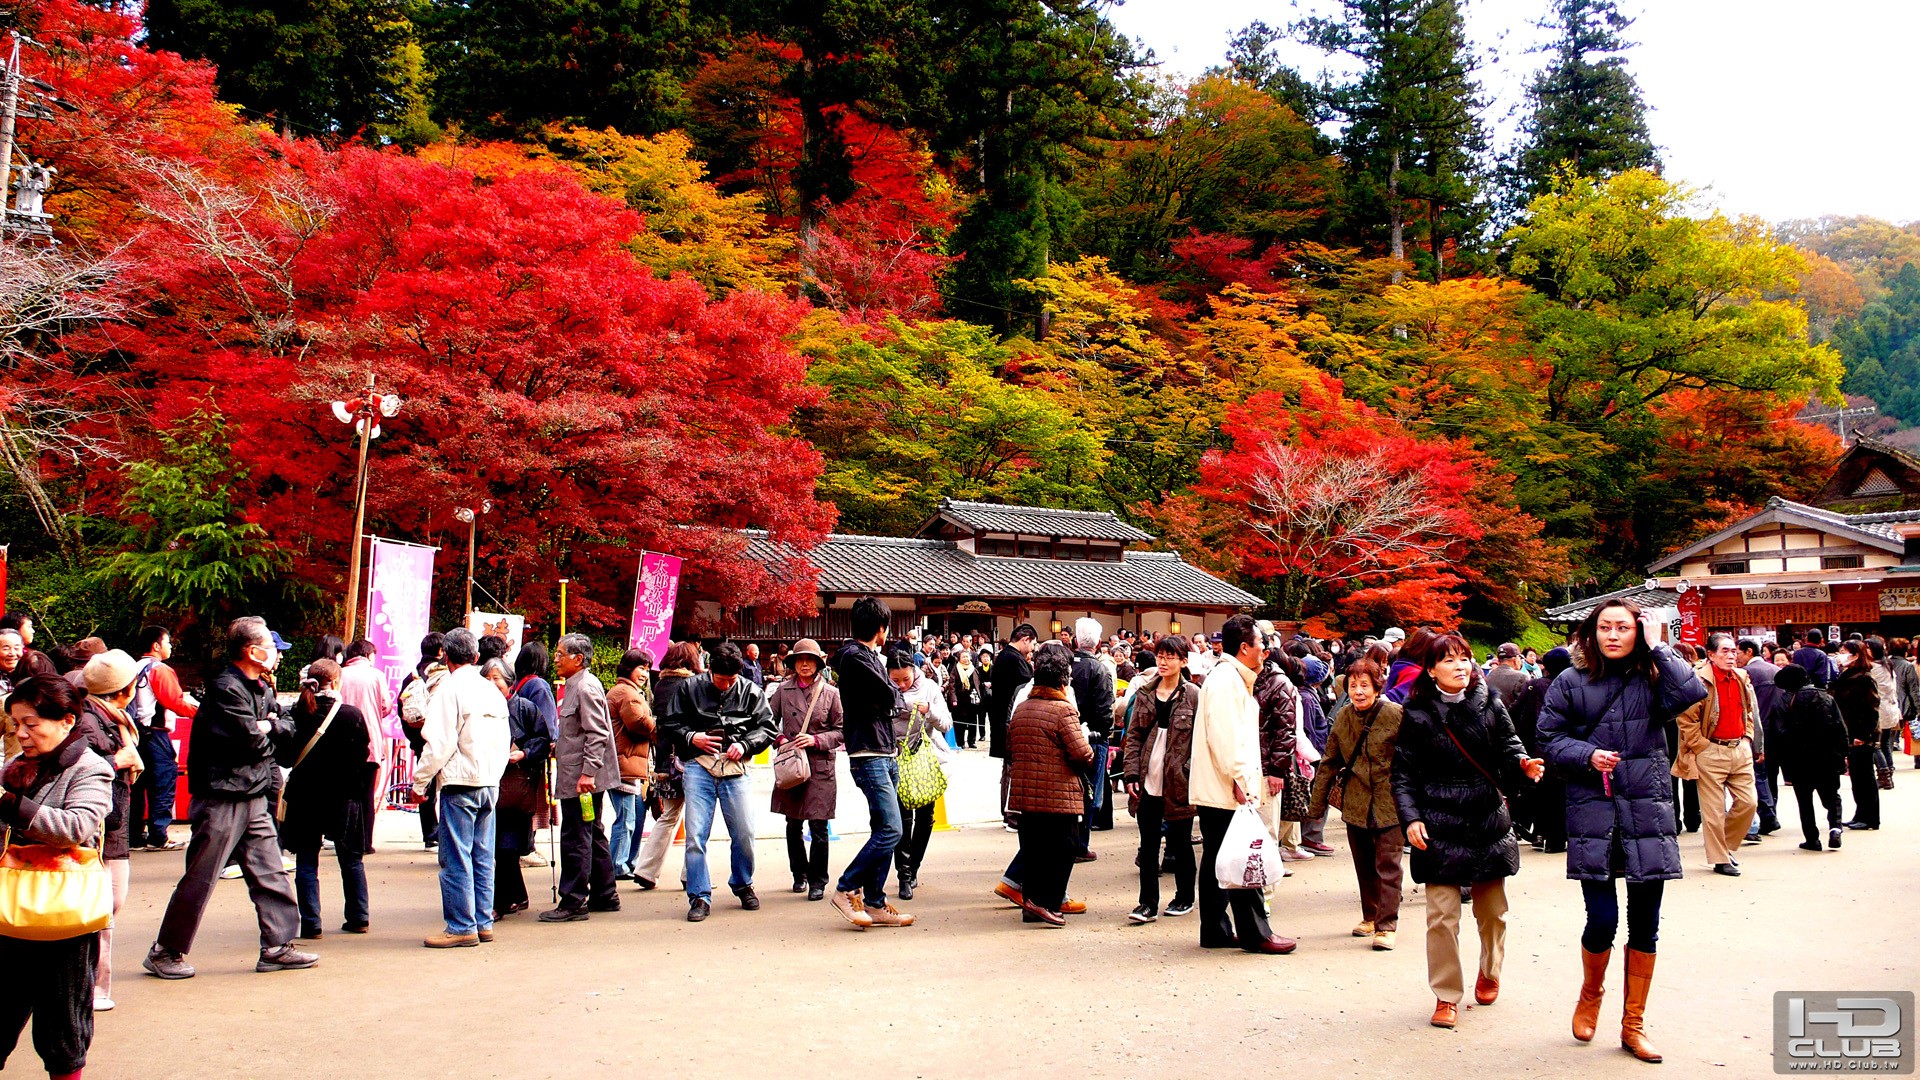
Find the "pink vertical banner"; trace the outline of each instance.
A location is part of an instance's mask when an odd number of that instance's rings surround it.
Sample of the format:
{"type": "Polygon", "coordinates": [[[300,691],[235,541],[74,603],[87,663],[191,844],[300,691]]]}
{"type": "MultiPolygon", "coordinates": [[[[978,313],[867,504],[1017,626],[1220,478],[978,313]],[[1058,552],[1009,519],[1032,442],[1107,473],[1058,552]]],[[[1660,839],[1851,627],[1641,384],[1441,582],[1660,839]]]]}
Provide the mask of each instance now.
{"type": "Polygon", "coordinates": [[[640,562],[629,634],[629,648],[640,648],[650,653],[656,665],[662,660],[671,642],[671,633],[682,563],[682,558],[648,551],[643,553],[640,562]]]}
{"type": "Polygon", "coordinates": [[[420,640],[429,632],[435,548],[373,538],[370,558],[367,635],[376,647],[376,663],[387,678],[395,701],[398,697],[400,684],[420,661],[420,640]]]}

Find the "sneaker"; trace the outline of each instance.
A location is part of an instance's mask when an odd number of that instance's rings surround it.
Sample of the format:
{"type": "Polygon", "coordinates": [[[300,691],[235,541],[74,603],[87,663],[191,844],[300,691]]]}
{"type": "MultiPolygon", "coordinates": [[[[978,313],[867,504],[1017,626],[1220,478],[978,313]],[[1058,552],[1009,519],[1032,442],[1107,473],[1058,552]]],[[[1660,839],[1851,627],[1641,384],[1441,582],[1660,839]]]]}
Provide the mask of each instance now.
{"type": "Polygon", "coordinates": [[[423,940],[424,947],[435,949],[442,949],[468,947],[475,947],[480,943],[481,939],[478,933],[458,934],[442,931],[423,940]]]}
{"type": "Polygon", "coordinates": [[[235,880],[243,877],[243,869],[238,865],[229,865],[222,870],[219,876],[221,880],[235,880]]]}
{"type": "Polygon", "coordinates": [[[590,917],[589,912],[584,908],[575,908],[562,905],[550,910],[541,912],[537,917],[538,921],[545,923],[559,923],[577,921],[587,921],[590,917]]]}
{"type": "Polygon", "coordinates": [[[288,873],[292,873],[296,870],[297,864],[295,858],[289,855],[283,855],[283,872],[288,873]]]}
{"type": "Polygon", "coordinates": [[[1311,861],[1315,857],[1300,849],[1282,846],[1280,850],[1281,859],[1285,862],[1311,861]]]}
{"type": "Polygon", "coordinates": [[[1088,849],[1088,851],[1075,854],[1074,859],[1074,863],[1087,863],[1097,861],[1098,857],[1097,852],[1088,849]]]}
{"type": "Polygon", "coordinates": [[[1086,902],[1067,897],[1063,901],[1059,913],[1063,915],[1076,915],[1085,914],[1088,909],[1086,902]]]}
{"type": "Polygon", "coordinates": [[[1372,943],[1372,949],[1376,951],[1391,951],[1396,945],[1396,932],[1392,930],[1377,931],[1373,936],[1372,943]]]}
{"type": "Polygon", "coordinates": [[[1842,846],[1843,830],[1837,826],[1829,830],[1828,841],[1827,845],[1829,849],[1838,849],[1842,846]]]}
{"type": "Polygon", "coordinates": [[[146,849],[150,851],[167,851],[180,850],[186,846],[184,841],[164,839],[148,844],[146,849]]]}
{"type": "Polygon", "coordinates": [[[1337,849],[1330,845],[1322,843],[1305,843],[1301,847],[1315,856],[1322,857],[1330,857],[1337,854],[1337,849]]]}
{"type": "Polygon", "coordinates": [[[739,900],[742,908],[749,911],[756,911],[761,909],[761,902],[750,885],[739,890],[735,893],[739,900]]]}
{"type": "Polygon", "coordinates": [[[1821,852],[1825,849],[1817,842],[1803,842],[1797,846],[1803,850],[1807,850],[1815,852],[1821,852]]]}
{"type": "Polygon", "coordinates": [[[1128,918],[1131,923],[1138,924],[1145,924],[1157,921],[1158,915],[1154,908],[1148,905],[1142,904],[1133,909],[1128,918]]]}
{"type": "Polygon", "coordinates": [[[1195,906],[1194,901],[1177,899],[1165,907],[1162,913],[1165,917],[1179,917],[1191,914],[1195,906]]]}
{"type": "Polygon", "coordinates": [[[103,1012],[112,1011],[115,1007],[115,1002],[110,997],[97,994],[93,997],[93,1010],[96,1012],[103,1012]]]}
{"type": "Polygon", "coordinates": [[[865,907],[864,912],[871,919],[870,926],[880,926],[905,927],[913,925],[915,918],[912,914],[900,912],[890,904],[884,904],[879,908],[865,907]]]}
{"type": "Polygon", "coordinates": [[[689,909],[686,917],[688,922],[701,922],[708,918],[711,913],[711,904],[709,900],[699,897],[692,897],[689,902],[689,909]]]}
{"type": "Polygon", "coordinates": [[[1362,921],[1354,927],[1350,934],[1355,937],[1370,937],[1376,934],[1376,929],[1375,924],[1371,921],[1362,921]]]}
{"type": "Polygon", "coordinates": [[[188,964],[183,955],[166,950],[155,944],[143,960],[142,965],[148,972],[159,978],[169,980],[180,980],[193,978],[196,973],[192,965],[188,964]]]}
{"type": "MultiPolygon", "coordinates": [[[[519,857],[520,865],[524,868],[543,868],[549,865],[548,860],[536,851],[519,857]]],[[[430,844],[430,848],[434,846],[430,844]]]]}
{"type": "Polygon", "coordinates": [[[863,898],[857,893],[836,891],[833,896],[832,906],[847,921],[859,929],[864,930],[874,925],[875,920],[865,909],[863,898]]]}
{"type": "Polygon", "coordinates": [[[1023,902],[1023,892],[1018,888],[1003,881],[995,885],[993,891],[995,895],[1016,906],[1021,906],[1023,902]]]}
{"type": "Polygon", "coordinates": [[[291,943],[262,951],[256,965],[256,972],[305,969],[316,965],[320,959],[318,955],[297,950],[291,943]]]}

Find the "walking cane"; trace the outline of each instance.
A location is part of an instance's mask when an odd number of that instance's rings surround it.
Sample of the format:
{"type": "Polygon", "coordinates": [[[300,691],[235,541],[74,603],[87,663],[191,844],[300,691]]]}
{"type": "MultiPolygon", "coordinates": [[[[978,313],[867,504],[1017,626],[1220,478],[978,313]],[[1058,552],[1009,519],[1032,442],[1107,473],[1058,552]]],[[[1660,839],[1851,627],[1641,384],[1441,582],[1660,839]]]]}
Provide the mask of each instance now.
{"type": "Polygon", "coordinates": [[[549,807],[549,823],[547,828],[549,848],[550,891],[553,902],[557,905],[559,901],[558,887],[557,883],[558,861],[556,846],[556,823],[559,812],[557,800],[554,793],[555,765],[554,755],[549,754],[545,762],[548,790],[547,800],[549,807]]]}

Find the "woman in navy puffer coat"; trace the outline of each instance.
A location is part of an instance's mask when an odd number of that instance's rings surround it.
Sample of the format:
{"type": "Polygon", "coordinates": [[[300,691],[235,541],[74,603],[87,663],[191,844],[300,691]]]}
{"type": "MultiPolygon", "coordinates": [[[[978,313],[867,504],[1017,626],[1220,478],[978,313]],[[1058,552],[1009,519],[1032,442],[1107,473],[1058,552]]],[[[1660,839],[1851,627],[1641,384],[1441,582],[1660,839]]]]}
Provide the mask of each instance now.
{"type": "Polygon", "coordinates": [[[1548,691],[1540,712],[1538,732],[1542,755],[1567,783],[1568,877],[1582,881],[1588,920],[1582,937],[1583,985],[1573,1019],[1573,1035],[1584,1042],[1594,1037],[1604,980],[1620,915],[1613,879],[1626,878],[1629,923],[1622,1046],[1644,1061],[1661,1060],[1644,1035],[1644,1010],[1652,974],[1664,880],[1682,877],[1663,727],[1679,713],[1709,693],[1690,667],[1664,645],[1653,645],[1639,608],[1628,601],[1614,601],[1592,611],[1573,635],[1574,666],[1558,676],[1548,691]]]}

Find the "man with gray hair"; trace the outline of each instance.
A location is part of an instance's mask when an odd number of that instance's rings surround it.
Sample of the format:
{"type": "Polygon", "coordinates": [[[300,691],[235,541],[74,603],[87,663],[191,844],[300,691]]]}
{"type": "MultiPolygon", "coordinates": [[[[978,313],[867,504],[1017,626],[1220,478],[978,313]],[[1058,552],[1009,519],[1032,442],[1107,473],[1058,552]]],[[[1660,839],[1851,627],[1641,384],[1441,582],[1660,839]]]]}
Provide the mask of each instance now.
{"type": "Polygon", "coordinates": [[[1102,637],[1102,623],[1090,617],[1081,617],[1073,625],[1075,654],[1071,669],[1070,683],[1082,724],[1087,728],[1089,741],[1094,751],[1092,797],[1087,803],[1079,831],[1077,861],[1088,862],[1098,857],[1091,849],[1091,832],[1097,817],[1105,807],[1104,828],[1111,828],[1111,812],[1106,780],[1108,772],[1115,682],[1112,672],[1096,658],[1095,651],[1102,637]]]}
{"type": "Polygon", "coordinates": [[[541,913],[538,920],[551,923],[586,920],[591,912],[619,911],[615,875],[607,835],[598,823],[603,794],[621,783],[612,721],[603,684],[589,669],[594,643],[583,634],[569,634],[559,641],[555,656],[556,673],[564,680],[564,693],[559,706],[555,790],[561,806],[561,866],[557,907],[541,913]]]}
{"type": "Polygon", "coordinates": [[[1714,633],[1707,640],[1708,663],[1695,669],[1713,692],[1677,716],[1679,752],[1671,771],[1677,776],[1698,781],[1705,852],[1715,874],[1741,876],[1733,852],[1740,847],[1758,806],[1753,764],[1765,746],[1756,695],[1748,674],[1739,666],[1736,642],[1730,634],[1714,633]]]}
{"type": "Polygon", "coordinates": [[[438,782],[438,854],[445,930],[424,940],[428,948],[468,947],[492,940],[495,872],[495,814],[500,778],[505,770],[512,745],[506,700],[498,688],[484,677],[478,664],[478,643],[471,632],[461,627],[445,634],[443,655],[448,670],[428,703],[421,731],[423,742],[412,781],[415,792],[424,796],[431,785],[438,782]]]}
{"type": "Polygon", "coordinates": [[[219,874],[236,851],[260,925],[260,950],[256,971],[265,972],[312,967],[319,958],[291,945],[298,928],[298,909],[285,867],[267,797],[276,782],[275,739],[291,737],[293,725],[277,713],[272,674],[281,656],[264,618],[244,617],[231,622],[227,636],[228,667],[215,678],[195,717],[188,766],[192,836],[186,854],[186,868],[168,904],[157,938],[142,964],[152,975],[169,980],[192,978],[196,971],[184,958],[190,952],[219,874]]]}

